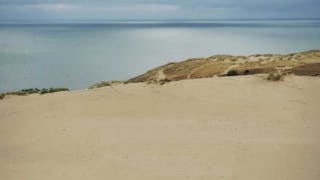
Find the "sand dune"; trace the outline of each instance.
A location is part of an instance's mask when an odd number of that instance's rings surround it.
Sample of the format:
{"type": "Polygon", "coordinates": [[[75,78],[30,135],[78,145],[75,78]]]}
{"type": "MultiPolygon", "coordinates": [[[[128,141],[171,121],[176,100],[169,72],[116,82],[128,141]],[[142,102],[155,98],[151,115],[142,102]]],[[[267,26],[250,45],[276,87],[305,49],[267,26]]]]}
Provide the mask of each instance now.
{"type": "Polygon", "coordinates": [[[287,54],[260,54],[245,56],[217,55],[206,58],[197,58],[189,59],[184,61],[168,63],[168,64],[152,69],[143,74],[128,80],[128,82],[162,82],[175,81],[187,79],[208,78],[208,77],[232,75],[227,72],[234,71],[233,75],[246,75],[270,73],[293,74],[307,76],[320,76],[320,50],[312,50],[303,52],[287,54]]]}
{"type": "Polygon", "coordinates": [[[119,85],[97,89],[20,97],[16,96],[6,96],[0,103],[0,180],[40,180],[101,179],[120,180],[185,179],[270,180],[320,180],[320,94],[320,79],[316,77],[287,76],[282,82],[268,82],[259,75],[255,76],[244,76],[188,80],[173,82],[163,85],[148,85],[143,83],[119,85]]]}

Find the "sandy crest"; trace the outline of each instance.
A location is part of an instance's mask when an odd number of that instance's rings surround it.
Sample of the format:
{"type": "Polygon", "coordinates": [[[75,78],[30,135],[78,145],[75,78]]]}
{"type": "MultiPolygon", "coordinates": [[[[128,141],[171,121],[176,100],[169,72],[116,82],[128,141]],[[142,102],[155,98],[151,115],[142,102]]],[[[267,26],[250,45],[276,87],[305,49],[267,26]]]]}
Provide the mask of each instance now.
{"type": "Polygon", "coordinates": [[[0,179],[9,180],[44,180],[97,179],[124,180],[180,179],[249,180],[320,180],[320,78],[288,76],[283,82],[267,82],[259,76],[212,78],[180,81],[163,85],[129,84],[98,89],[21,97],[7,97],[0,102],[0,179]]]}

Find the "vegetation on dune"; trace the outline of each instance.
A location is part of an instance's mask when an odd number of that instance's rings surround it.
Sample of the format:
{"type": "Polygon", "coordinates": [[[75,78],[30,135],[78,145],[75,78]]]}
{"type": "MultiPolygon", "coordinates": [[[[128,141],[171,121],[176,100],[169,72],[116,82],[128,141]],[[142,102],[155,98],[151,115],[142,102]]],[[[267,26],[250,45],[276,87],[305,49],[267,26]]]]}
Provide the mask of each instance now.
{"type": "Polygon", "coordinates": [[[231,69],[233,70],[229,70],[226,75],[229,76],[236,76],[240,74],[235,70],[231,69]]]}
{"type": "Polygon", "coordinates": [[[163,85],[172,81],[166,78],[164,79],[163,79],[159,81],[160,85],[163,85]]]}
{"type": "Polygon", "coordinates": [[[36,88],[32,88],[28,89],[23,89],[19,91],[11,92],[7,92],[6,95],[17,95],[22,96],[26,95],[39,93],[40,90],[36,88]]]}
{"type": "Polygon", "coordinates": [[[0,94],[0,99],[3,99],[5,96],[5,94],[3,93],[0,94]]]}
{"type": "Polygon", "coordinates": [[[101,81],[101,82],[94,84],[88,87],[88,89],[94,89],[103,87],[112,86],[114,84],[120,84],[124,82],[120,81],[101,81]]]}
{"type": "Polygon", "coordinates": [[[69,89],[67,88],[50,88],[48,89],[44,88],[40,90],[39,94],[42,94],[40,95],[45,94],[52,93],[65,91],[69,91],[69,89]]]}
{"type": "Polygon", "coordinates": [[[269,73],[267,77],[267,80],[270,81],[279,81],[283,79],[283,75],[279,73],[269,73]]]}
{"type": "Polygon", "coordinates": [[[234,76],[241,75],[264,74],[268,74],[277,71],[285,74],[288,73],[292,73],[298,75],[316,76],[320,75],[320,50],[313,50],[304,52],[287,54],[283,55],[279,54],[262,54],[247,56],[216,55],[206,58],[195,58],[175,63],[169,63],[151,70],[143,74],[128,80],[126,83],[149,82],[158,82],[158,72],[161,70],[165,75],[167,81],[177,81],[187,79],[206,78],[216,76],[234,76]],[[234,67],[230,71],[226,72],[230,67],[234,67]]]}
{"type": "Polygon", "coordinates": [[[90,88],[87,89],[93,89],[109,86],[111,86],[111,83],[108,81],[101,81],[101,82],[94,84],[88,87],[90,88]]]}
{"type": "Polygon", "coordinates": [[[153,80],[145,82],[148,84],[154,84],[163,85],[172,81],[166,78],[164,79],[162,79],[157,81],[153,80]]]}
{"type": "Polygon", "coordinates": [[[248,75],[252,72],[250,70],[244,70],[243,75],[248,75]]]}
{"type": "Polygon", "coordinates": [[[38,94],[42,95],[43,94],[59,92],[64,91],[69,91],[69,89],[67,88],[52,88],[46,89],[46,88],[39,90],[41,89],[35,88],[31,88],[29,89],[24,89],[17,91],[2,93],[0,95],[0,99],[2,99],[6,96],[9,95],[24,96],[34,94],[38,94]]]}

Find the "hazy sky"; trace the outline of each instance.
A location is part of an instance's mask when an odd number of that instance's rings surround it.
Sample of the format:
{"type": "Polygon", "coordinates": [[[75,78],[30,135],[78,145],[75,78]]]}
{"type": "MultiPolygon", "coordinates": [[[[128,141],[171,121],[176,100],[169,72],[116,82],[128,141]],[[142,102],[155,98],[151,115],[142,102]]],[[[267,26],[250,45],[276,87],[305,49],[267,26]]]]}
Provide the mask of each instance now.
{"type": "Polygon", "coordinates": [[[259,18],[320,18],[320,0],[0,0],[0,20],[18,20],[16,19],[31,20],[37,19],[46,20],[95,20],[118,19],[217,19],[248,18],[252,19],[259,18]]]}

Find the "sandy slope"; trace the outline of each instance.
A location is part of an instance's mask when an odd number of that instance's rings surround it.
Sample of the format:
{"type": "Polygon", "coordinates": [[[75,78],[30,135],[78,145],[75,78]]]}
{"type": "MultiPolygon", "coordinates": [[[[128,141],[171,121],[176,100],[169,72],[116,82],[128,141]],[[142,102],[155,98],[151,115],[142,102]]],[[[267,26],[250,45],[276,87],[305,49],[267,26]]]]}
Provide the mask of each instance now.
{"type": "Polygon", "coordinates": [[[259,76],[246,76],[244,77],[233,77],[190,80],[169,83],[162,86],[156,85],[136,84],[120,85],[87,91],[66,92],[40,96],[34,95],[23,97],[7,97],[0,102],[0,180],[55,180],[108,179],[112,180],[123,179],[133,180],[172,179],[200,179],[269,180],[320,180],[320,78],[288,76],[284,82],[266,82],[259,76]]]}
{"type": "Polygon", "coordinates": [[[206,58],[194,58],[183,61],[169,63],[150,70],[143,74],[128,80],[128,82],[148,82],[175,81],[188,79],[207,78],[215,76],[224,76],[228,75],[230,71],[234,71],[236,74],[241,75],[274,73],[302,75],[307,76],[320,76],[320,50],[312,50],[298,53],[282,54],[260,54],[245,56],[217,55],[206,58]]]}

